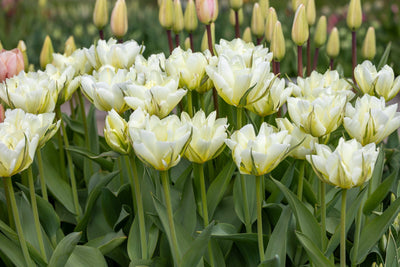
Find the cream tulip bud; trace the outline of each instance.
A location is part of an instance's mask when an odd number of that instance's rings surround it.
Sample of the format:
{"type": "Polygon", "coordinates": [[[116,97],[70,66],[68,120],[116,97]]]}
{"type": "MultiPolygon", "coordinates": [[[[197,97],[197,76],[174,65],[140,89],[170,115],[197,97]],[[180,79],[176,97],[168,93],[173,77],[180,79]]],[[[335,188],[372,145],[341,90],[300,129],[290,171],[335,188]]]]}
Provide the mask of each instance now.
{"type": "Polygon", "coordinates": [[[347,25],[350,29],[351,31],[355,31],[361,26],[362,22],[362,13],[361,0],[350,0],[350,3],[348,8],[347,19],[347,25]]]}
{"type": "Polygon", "coordinates": [[[318,21],[317,24],[314,37],[314,42],[316,47],[318,48],[322,47],[325,43],[327,38],[327,21],[326,16],[321,16],[318,21]]]}
{"type": "Polygon", "coordinates": [[[229,0],[229,4],[231,8],[232,9],[236,11],[237,11],[242,8],[243,4],[243,0],[229,0]]]}
{"type": "Polygon", "coordinates": [[[24,64],[24,68],[25,72],[28,72],[29,64],[29,62],[27,54],[27,50],[25,42],[22,40],[21,39],[18,43],[18,44],[17,48],[21,51],[23,58],[24,64]]]}
{"type": "Polygon", "coordinates": [[[375,83],[375,92],[378,96],[382,96],[384,97],[386,101],[388,101],[392,99],[397,95],[400,90],[400,76],[398,76],[395,80],[394,77],[394,72],[392,68],[387,65],[385,65],[378,73],[378,77],[375,83]]]}
{"type": "Polygon", "coordinates": [[[168,30],[172,29],[174,22],[174,8],[172,0],[162,0],[159,11],[159,20],[160,24],[163,28],[168,30]]]}
{"type": "Polygon", "coordinates": [[[113,9],[111,16],[110,24],[111,28],[112,34],[118,38],[122,38],[126,33],[128,29],[128,24],[127,9],[126,5],[125,0],[117,0],[113,9]]]}
{"type": "MultiPolygon", "coordinates": [[[[207,32],[205,29],[203,36],[201,44],[201,51],[204,51],[209,49],[208,42],[208,37],[207,32]]],[[[216,24],[212,23],[210,25],[211,30],[212,44],[213,48],[214,47],[215,41],[215,25],[216,24]]]]}
{"type": "Polygon", "coordinates": [[[376,51],[376,46],[375,31],[374,27],[369,27],[363,43],[362,50],[362,55],[364,59],[371,60],[375,57],[376,51]]]}
{"type": "Polygon", "coordinates": [[[65,43],[64,50],[64,55],[67,56],[71,56],[72,54],[76,49],[76,45],[74,39],[74,37],[72,36],[70,36],[65,43]]]}
{"type": "Polygon", "coordinates": [[[183,29],[184,28],[184,24],[183,13],[181,4],[180,0],[174,0],[173,7],[174,5],[174,22],[173,27],[172,29],[175,34],[179,34],[183,29]]]}
{"type": "Polygon", "coordinates": [[[259,0],[259,3],[262,14],[265,20],[267,18],[269,6],[269,0],[259,0]]]}
{"type": "Polygon", "coordinates": [[[253,7],[252,15],[251,20],[251,30],[254,35],[258,38],[262,37],[264,34],[264,20],[260,7],[258,3],[255,3],[253,7]]]}
{"type": "Polygon", "coordinates": [[[184,46],[185,50],[191,49],[190,38],[188,37],[186,37],[184,42],[184,46]]]}
{"type": "Polygon", "coordinates": [[[326,50],[328,57],[332,59],[336,58],[339,54],[340,50],[340,44],[339,33],[336,27],[334,27],[331,32],[328,40],[326,50]]]}
{"type": "Polygon", "coordinates": [[[243,38],[242,36],[243,41],[247,42],[245,43],[249,43],[253,42],[252,37],[251,31],[250,27],[246,27],[243,33],[243,38]]]}
{"type": "Polygon", "coordinates": [[[306,5],[307,1],[308,0],[292,0],[292,9],[295,13],[296,11],[297,10],[299,5],[302,4],[306,5]]]}
{"type": "Polygon", "coordinates": [[[293,23],[291,36],[294,43],[298,46],[302,46],[308,40],[309,36],[309,29],[307,21],[305,6],[302,4],[300,4],[297,9],[293,23]]]}
{"type": "Polygon", "coordinates": [[[108,114],[105,120],[104,136],[107,143],[111,149],[121,154],[129,154],[131,147],[129,137],[128,128],[128,124],[113,108],[108,114]]]}
{"type": "Polygon", "coordinates": [[[365,94],[375,95],[374,94],[375,84],[378,74],[378,73],[375,67],[369,60],[365,61],[361,64],[357,65],[355,69],[354,70],[354,76],[358,86],[361,91],[365,94]]]}
{"type": "Polygon", "coordinates": [[[198,19],[204,24],[208,25],[216,20],[218,15],[218,0],[197,0],[195,2],[196,4],[196,8],[198,19]]]}
{"type": "Polygon", "coordinates": [[[184,14],[184,26],[185,30],[189,33],[191,33],[196,30],[198,25],[198,21],[196,13],[196,9],[195,4],[193,0],[189,0],[186,7],[184,14]]]}
{"type": "Polygon", "coordinates": [[[269,9],[265,27],[265,40],[266,38],[267,42],[271,42],[272,37],[276,22],[277,22],[277,15],[275,9],[272,7],[269,8],[269,9]]]}
{"type": "MultiPolygon", "coordinates": [[[[231,25],[234,26],[235,26],[236,22],[235,17],[235,11],[232,9],[230,9],[229,20],[231,25]]],[[[243,9],[239,9],[238,11],[239,25],[242,25],[243,23],[243,9]]]]}
{"type": "Polygon", "coordinates": [[[278,20],[275,25],[275,26],[272,39],[270,48],[272,53],[273,53],[273,59],[277,62],[279,62],[284,58],[285,54],[285,41],[282,29],[281,24],[278,20]]]}
{"type": "Polygon", "coordinates": [[[96,1],[93,14],[93,22],[96,27],[100,30],[104,28],[104,26],[106,26],[108,22],[108,13],[107,0],[96,0],[96,1]]]}
{"type": "Polygon", "coordinates": [[[315,0],[307,0],[306,7],[307,22],[309,26],[315,25],[314,24],[316,19],[316,15],[315,0]]]}
{"type": "Polygon", "coordinates": [[[44,42],[40,55],[40,65],[42,69],[45,69],[47,64],[51,64],[53,60],[53,55],[54,51],[53,47],[52,42],[49,36],[47,35],[44,41],[44,42]]]}

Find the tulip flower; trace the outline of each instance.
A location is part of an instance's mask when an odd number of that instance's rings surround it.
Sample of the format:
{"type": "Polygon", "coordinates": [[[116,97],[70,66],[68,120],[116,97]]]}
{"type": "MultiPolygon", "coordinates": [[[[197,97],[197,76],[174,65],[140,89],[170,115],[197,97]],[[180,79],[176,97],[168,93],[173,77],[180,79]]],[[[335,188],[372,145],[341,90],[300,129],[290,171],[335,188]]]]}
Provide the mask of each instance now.
{"type": "Polygon", "coordinates": [[[277,21],[274,29],[271,41],[271,46],[270,44],[271,51],[273,54],[273,58],[275,62],[280,62],[284,57],[286,52],[284,35],[283,35],[281,23],[277,21]]]}
{"type": "Polygon", "coordinates": [[[329,36],[326,48],[326,52],[328,56],[330,59],[330,67],[332,71],[333,69],[333,60],[339,55],[340,49],[340,42],[338,29],[335,27],[334,27],[331,32],[329,36]]]}
{"type": "MultiPolygon", "coordinates": [[[[64,48],[64,54],[67,56],[71,56],[76,49],[76,46],[75,41],[73,36],[71,34],[65,43],[64,48]]],[[[54,54],[53,56],[53,62],[54,60],[54,54]]]]}
{"type": "Polygon", "coordinates": [[[253,10],[251,20],[251,28],[252,32],[257,38],[257,43],[258,45],[261,41],[262,37],[264,34],[264,18],[262,14],[261,9],[258,3],[255,3],[253,7],[253,10]]]}
{"type": "Polygon", "coordinates": [[[265,20],[267,18],[269,7],[269,0],[259,0],[259,4],[262,12],[262,14],[265,20]]]}
{"type": "Polygon", "coordinates": [[[375,30],[373,27],[369,27],[363,43],[362,50],[362,54],[364,59],[371,60],[375,57],[376,51],[376,47],[375,30]]]}
{"type": "Polygon", "coordinates": [[[172,0],[162,0],[161,3],[159,11],[159,21],[161,25],[164,29],[171,30],[173,26],[174,20],[174,11],[173,4],[172,0]]]}
{"type": "Polygon", "coordinates": [[[0,83],[4,81],[5,79],[10,78],[16,75],[23,70],[24,70],[24,60],[23,55],[19,49],[16,48],[10,51],[2,50],[0,53],[0,83]]]}
{"type": "Polygon", "coordinates": [[[255,130],[251,124],[246,125],[239,130],[235,131],[230,138],[226,140],[226,144],[232,151],[232,156],[234,161],[242,174],[250,174],[258,176],[268,173],[274,169],[288,154],[290,147],[291,137],[287,131],[278,131],[266,123],[262,123],[258,135],[255,134],[255,130]]]}
{"type": "Polygon", "coordinates": [[[252,35],[250,27],[246,27],[243,33],[242,40],[246,42],[246,43],[250,43],[253,42],[252,37],[252,35]]]}
{"type": "Polygon", "coordinates": [[[206,118],[204,111],[201,110],[196,113],[192,119],[185,113],[182,114],[182,122],[186,122],[192,125],[193,132],[191,140],[184,154],[187,159],[192,162],[202,164],[218,156],[224,148],[224,143],[227,137],[226,131],[228,126],[226,118],[222,118],[216,119],[216,112],[214,111],[206,118]]]}
{"type": "Polygon", "coordinates": [[[197,14],[199,21],[203,23],[204,24],[208,25],[212,22],[216,22],[215,21],[218,15],[218,0],[197,0],[195,1],[196,5],[196,8],[197,14]]]}
{"type": "Polygon", "coordinates": [[[23,56],[24,66],[25,73],[29,71],[29,60],[27,54],[27,50],[25,42],[22,40],[20,40],[17,47],[21,52],[23,56]]]}
{"type": "Polygon", "coordinates": [[[277,15],[275,9],[272,7],[270,7],[268,13],[265,26],[265,38],[267,42],[271,42],[274,30],[277,21],[277,15]]]}
{"type": "Polygon", "coordinates": [[[309,26],[315,25],[314,24],[316,19],[316,15],[315,0],[307,0],[306,3],[306,12],[307,22],[309,26]]]}
{"type": "Polygon", "coordinates": [[[229,0],[229,4],[231,8],[232,9],[236,11],[242,8],[243,4],[243,0],[229,0]]]}
{"type": "Polygon", "coordinates": [[[108,114],[105,120],[104,136],[107,143],[111,149],[121,154],[129,154],[130,150],[130,144],[128,132],[128,125],[126,121],[113,109],[107,113],[108,114]]]}
{"type": "Polygon", "coordinates": [[[45,68],[47,64],[51,64],[53,60],[53,55],[54,51],[53,47],[52,42],[49,36],[47,35],[44,41],[40,55],[40,65],[42,69],[46,69],[45,68]]]}
{"type": "Polygon", "coordinates": [[[346,20],[347,24],[350,29],[350,30],[354,32],[356,30],[361,26],[362,22],[362,15],[361,0],[351,0],[348,9],[347,18],[346,20]]]}
{"type": "Polygon", "coordinates": [[[189,33],[191,33],[196,30],[198,25],[198,21],[196,13],[196,9],[195,5],[194,0],[189,0],[186,7],[184,14],[184,24],[185,30],[189,33]]]}
{"type": "Polygon", "coordinates": [[[315,32],[314,39],[315,46],[319,48],[323,46],[325,44],[327,37],[327,21],[326,16],[321,16],[318,21],[317,24],[315,32]]]}
{"type": "Polygon", "coordinates": [[[137,76],[136,81],[141,84],[144,84],[146,81],[146,75],[150,73],[156,72],[160,73],[163,78],[166,78],[167,74],[165,73],[166,65],[166,59],[164,54],[162,53],[158,53],[160,54],[153,54],[147,59],[145,59],[142,55],[138,55],[136,59],[134,68],[136,71],[137,76]]]}
{"type": "Polygon", "coordinates": [[[343,120],[343,124],[346,130],[352,138],[354,138],[363,145],[371,143],[379,144],[383,140],[393,132],[397,130],[400,126],[400,112],[397,112],[397,104],[394,104],[387,107],[385,105],[385,101],[382,96],[380,99],[367,94],[362,97],[357,99],[354,107],[349,103],[346,104],[345,116],[343,120]]]}
{"type": "MultiPolygon", "coordinates": [[[[229,17],[229,21],[232,26],[235,26],[236,22],[235,17],[235,11],[232,9],[230,9],[229,17]]],[[[242,25],[243,23],[244,17],[243,13],[243,9],[242,8],[238,10],[238,21],[239,25],[242,25]]]]}
{"type": "Polygon", "coordinates": [[[307,160],[311,165],[321,180],[332,185],[345,189],[360,186],[371,178],[379,152],[374,143],[363,146],[354,139],[346,141],[341,137],[336,148],[333,152],[328,145],[315,144],[316,151],[316,155],[310,155],[306,156],[307,160]]]}
{"type": "Polygon", "coordinates": [[[183,30],[184,26],[184,20],[182,8],[180,0],[174,0],[173,4],[174,10],[174,21],[172,29],[176,35],[177,34],[178,34],[183,30]]]}
{"type": "Polygon", "coordinates": [[[305,6],[301,3],[297,9],[293,23],[292,30],[292,39],[294,43],[298,46],[302,46],[307,40],[309,36],[309,29],[307,21],[306,12],[305,6]]]}
{"type": "Polygon", "coordinates": [[[128,22],[127,9],[126,5],[125,0],[117,0],[113,9],[112,12],[110,21],[111,31],[113,35],[120,39],[125,35],[128,29],[128,22]]]}
{"type": "Polygon", "coordinates": [[[108,15],[107,0],[96,0],[96,1],[93,13],[93,22],[94,24],[98,30],[101,30],[107,25],[108,21],[108,15]]]}
{"type": "Polygon", "coordinates": [[[165,171],[178,164],[190,140],[192,133],[191,125],[187,122],[182,121],[175,115],[171,115],[163,119],[153,116],[148,115],[142,125],[138,125],[132,118],[136,117],[135,112],[144,112],[140,109],[139,109],[133,113],[128,123],[129,129],[129,134],[135,153],[140,160],[159,171],[165,171]]]}

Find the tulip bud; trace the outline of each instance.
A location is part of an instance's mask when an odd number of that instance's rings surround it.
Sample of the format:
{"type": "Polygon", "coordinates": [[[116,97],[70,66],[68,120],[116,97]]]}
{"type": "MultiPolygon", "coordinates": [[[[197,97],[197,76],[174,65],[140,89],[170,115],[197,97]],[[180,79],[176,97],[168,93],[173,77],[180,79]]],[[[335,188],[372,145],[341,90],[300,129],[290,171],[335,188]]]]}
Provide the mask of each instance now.
{"type": "Polygon", "coordinates": [[[292,0],[292,9],[294,12],[299,8],[297,7],[301,4],[304,4],[305,5],[307,1],[308,0],[292,0]]]}
{"type": "Polygon", "coordinates": [[[273,53],[273,57],[276,62],[280,62],[283,58],[285,55],[285,41],[282,29],[281,24],[278,20],[275,25],[275,30],[274,28],[273,36],[271,42],[271,52],[273,53]]]}
{"type": "Polygon", "coordinates": [[[75,40],[74,42],[74,37],[72,36],[70,36],[65,43],[64,52],[65,55],[68,56],[72,55],[72,54],[76,49],[75,40]]]}
{"type": "Polygon", "coordinates": [[[375,31],[373,27],[369,27],[363,43],[362,50],[362,55],[364,59],[372,60],[375,56],[376,52],[376,46],[375,31]]]}
{"type": "Polygon", "coordinates": [[[236,11],[237,11],[242,8],[243,4],[243,0],[229,0],[229,2],[231,9],[235,10],[236,11]]]}
{"type": "MultiPolygon", "coordinates": [[[[209,49],[208,42],[208,40],[207,31],[205,31],[202,40],[201,47],[201,51],[205,51],[205,50],[209,49]]],[[[212,40],[212,45],[214,48],[215,40],[215,24],[213,23],[210,24],[212,40]]]]}
{"type": "Polygon", "coordinates": [[[21,52],[23,56],[24,65],[24,69],[27,73],[29,66],[29,62],[26,50],[26,45],[24,41],[22,40],[20,40],[17,47],[21,52]]]}
{"type": "Polygon", "coordinates": [[[253,42],[252,37],[251,31],[250,27],[246,27],[243,33],[243,38],[242,36],[243,41],[247,42],[245,43],[249,43],[253,42]]]}
{"type": "Polygon", "coordinates": [[[121,154],[129,154],[131,146],[130,144],[128,132],[128,124],[113,108],[108,114],[105,120],[104,136],[107,143],[111,149],[121,154]]]}
{"type": "Polygon", "coordinates": [[[267,17],[269,6],[269,0],[259,0],[259,3],[262,15],[263,15],[264,19],[268,18],[267,17]]]}
{"type": "Polygon", "coordinates": [[[42,69],[45,69],[47,64],[51,64],[53,60],[53,55],[54,51],[53,47],[52,42],[49,36],[47,35],[44,42],[40,55],[40,65],[42,69]]]}
{"type": "Polygon", "coordinates": [[[198,24],[198,20],[197,18],[195,5],[193,1],[194,0],[189,0],[186,7],[184,15],[184,24],[185,30],[189,33],[190,33],[197,29],[198,24]]]}
{"type": "Polygon", "coordinates": [[[183,30],[184,26],[183,13],[180,0],[174,0],[173,7],[174,5],[174,19],[173,28],[172,28],[175,34],[178,34],[183,30]]]}
{"type": "Polygon", "coordinates": [[[332,30],[330,35],[328,41],[327,45],[326,50],[328,57],[332,59],[337,57],[338,55],[340,50],[340,46],[339,33],[336,27],[335,26],[332,30]]]}
{"type": "Polygon", "coordinates": [[[306,4],[306,9],[307,21],[309,26],[314,25],[316,18],[316,14],[315,1],[313,0],[308,0],[306,4]]]}
{"type": "Polygon", "coordinates": [[[174,22],[174,16],[173,12],[174,10],[172,0],[162,0],[159,11],[159,21],[162,27],[168,30],[171,29],[172,29],[174,22]]]}
{"type": "Polygon", "coordinates": [[[359,0],[351,0],[348,8],[347,19],[347,24],[351,31],[355,31],[361,26],[362,20],[362,14],[361,1],[359,0]]]}
{"type": "Polygon", "coordinates": [[[325,44],[327,37],[327,21],[326,16],[321,16],[318,21],[315,32],[314,42],[316,47],[319,48],[325,44]]]}
{"type": "Polygon", "coordinates": [[[296,45],[301,46],[308,40],[309,36],[309,29],[306,16],[305,7],[302,3],[297,9],[293,23],[292,30],[292,39],[296,45]]]}
{"type": "Polygon", "coordinates": [[[260,7],[258,3],[255,3],[253,7],[253,9],[251,21],[251,30],[254,35],[259,38],[264,35],[264,19],[262,15],[260,7]]]}
{"type": "Polygon", "coordinates": [[[209,25],[210,23],[215,21],[218,15],[218,0],[196,0],[196,8],[198,19],[204,24],[209,25]]]}
{"type": "Polygon", "coordinates": [[[0,51],[4,49],[2,44],[0,40],[0,51]]]}
{"type": "Polygon", "coordinates": [[[126,33],[128,29],[127,6],[126,8],[126,5],[125,0],[117,0],[117,2],[116,2],[113,10],[111,16],[111,17],[110,23],[112,34],[118,38],[122,38],[126,33]]]}
{"type": "Polygon", "coordinates": [[[185,51],[186,50],[191,49],[190,39],[191,38],[187,37],[184,42],[185,51]]]}
{"type": "MultiPolygon", "coordinates": [[[[235,18],[235,12],[232,8],[230,11],[229,20],[231,25],[234,26],[235,26],[236,23],[235,18]]],[[[243,23],[243,9],[239,9],[238,11],[239,25],[242,25],[243,23]]]]}
{"type": "Polygon", "coordinates": [[[100,30],[104,28],[104,26],[106,26],[108,22],[108,15],[107,0],[96,0],[96,1],[93,14],[93,22],[96,27],[100,30]]]}
{"type": "Polygon", "coordinates": [[[265,37],[268,42],[271,42],[273,32],[275,25],[277,21],[277,15],[275,9],[272,7],[269,8],[269,9],[265,27],[265,37]]]}

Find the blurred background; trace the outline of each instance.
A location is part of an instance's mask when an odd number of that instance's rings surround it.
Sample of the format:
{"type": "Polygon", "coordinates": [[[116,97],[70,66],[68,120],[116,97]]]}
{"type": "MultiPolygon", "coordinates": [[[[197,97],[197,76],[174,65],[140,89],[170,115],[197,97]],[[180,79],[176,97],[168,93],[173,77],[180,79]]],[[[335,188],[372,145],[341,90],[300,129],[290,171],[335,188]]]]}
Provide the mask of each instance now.
{"type": "MultiPolygon", "coordinates": [[[[0,41],[5,49],[11,49],[16,47],[20,39],[25,41],[30,62],[39,68],[39,55],[46,34],[51,37],[55,51],[62,53],[64,49],[64,43],[70,35],[74,36],[77,47],[88,47],[98,39],[98,32],[92,21],[92,16],[95,0],[1,0],[0,19],[0,41]]],[[[388,62],[394,69],[398,76],[400,71],[400,16],[399,12],[400,0],[363,0],[363,24],[357,33],[358,40],[359,64],[362,60],[360,52],[365,33],[370,25],[376,28],[377,52],[373,63],[378,63],[388,43],[392,41],[392,48],[388,62]]],[[[144,55],[163,52],[169,54],[166,34],[158,21],[158,7],[157,0],[126,0],[128,11],[128,18],[129,28],[124,40],[133,39],[140,43],[144,43],[146,47],[144,55]]],[[[351,76],[351,35],[345,20],[348,0],[316,0],[317,12],[317,19],[322,15],[326,15],[328,19],[328,28],[335,26],[340,30],[341,50],[338,60],[338,70],[347,76],[351,76]]],[[[291,8],[291,0],[270,0],[270,6],[274,7],[278,14],[278,18],[282,23],[286,41],[286,55],[281,64],[281,70],[290,76],[296,74],[295,48],[290,38],[291,28],[294,14],[291,8]]],[[[229,22],[229,7],[228,0],[219,0],[220,6],[220,11],[216,24],[216,41],[222,38],[230,40],[234,38],[234,28],[229,22]]],[[[241,26],[241,34],[250,23],[252,8],[255,1],[245,0],[244,9],[244,20],[241,26]]],[[[325,71],[328,66],[328,61],[324,47],[320,50],[319,71],[325,71]]],[[[201,39],[204,32],[204,26],[200,24],[194,35],[195,49],[200,49],[201,39]]],[[[110,26],[105,27],[105,39],[111,38],[110,26]]],[[[116,0],[108,0],[109,16],[116,0]]],[[[187,34],[182,32],[180,38],[182,46],[187,34]]],[[[186,0],[181,0],[182,8],[186,6],[186,0]]],[[[310,32],[313,39],[313,27],[310,32]]]]}

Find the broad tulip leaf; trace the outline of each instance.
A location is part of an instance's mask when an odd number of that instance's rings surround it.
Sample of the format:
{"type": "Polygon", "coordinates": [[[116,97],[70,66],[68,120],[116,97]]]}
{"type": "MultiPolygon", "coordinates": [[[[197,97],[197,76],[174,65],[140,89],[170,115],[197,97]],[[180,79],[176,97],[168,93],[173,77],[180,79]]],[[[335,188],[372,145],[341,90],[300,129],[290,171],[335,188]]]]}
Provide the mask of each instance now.
{"type": "Polygon", "coordinates": [[[299,240],[305,249],[312,262],[317,266],[331,267],[335,267],[335,265],[324,255],[316,244],[304,234],[296,231],[296,235],[299,240]]]}
{"type": "Polygon", "coordinates": [[[356,262],[357,264],[361,263],[362,259],[367,255],[369,251],[379,240],[386,231],[396,217],[400,211],[400,198],[398,198],[379,216],[369,221],[363,228],[361,232],[356,262]]]}
{"type": "Polygon", "coordinates": [[[257,266],[259,267],[277,267],[282,266],[280,259],[278,255],[274,255],[273,258],[271,258],[267,260],[264,261],[257,266]]]}
{"type": "Polygon", "coordinates": [[[388,267],[398,267],[399,265],[399,259],[398,248],[395,240],[392,233],[390,231],[389,233],[388,240],[386,250],[385,266],[388,267]]]}
{"type": "Polygon", "coordinates": [[[193,189],[192,179],[186,179],[186,184],[185,182],[184,187],[182,190],[182,196],[174,216],[179,223],[192,235],[195,231],[197,222],[196,205],[193,189]]]}
{"type": "Polygon", "coordinates": [[[114,233],[116,232],[111,232],[101,237],[96,238],[91,240],[85,244],[85,246],[94,247],[94,248],[98,248],[103,255],[105,255],[112,251],[113,249],[117,247],[121,244],[126,240],[126,236],[124,234],[122,230],[118,231],[120,232],[114,233]]]}
{"type": "MultiPolygon", "coordinates": [[[[271,183],[271,194],[266,201],[268,203],[277,203],[281,202],[284,196],[282,192],[279,190],[274,190],[274,188],[278,189],[275,184],[270,182],[270,180],[267,180],[267,182],[271,183]]],[[[293,162],[285,172],[281,180],[281,184],[282,183],[287,187],[289,187],[292,182],[294,176],[295,166],[295,162],[293,162]]]]}
{"type": "Polygon", "coordinates": [[[375,164],[375,167],[371,178],[369,181],[371,189],[371,192],[374,192],[377,188],[381,182],[384,166],[385,154],[384,150],[382,146],[380,146],[379,152],[377,160],[375,164]]]}
{"type": "Polygon", "coordinates": [[[50,259],[48,267],[64,267],[75,248],[81,237],[82,233],[80,232],[72,232],[61,240],[55,249],[50,259]]]}
{"type": "Polygon", "coordinates": [[[59,218],[52,206],[49,202],[36,195],[36,197],[38,209],[39,214],[40,222],[47,235],[54,246],[56,245],[57,236],[57,232],[59,231],[61,223],[59,218]]]}
{"type": "Polygon", "coordinates": [[[62,114],[62,121],[66,123],[67,125],[73,132],[78,133],[83,136],[84,136],[85,132],[84,127],[81,121],[76,120],[72,119],[67,114],[63,113],[62,114]]]}
{"type": "Polygon", "coordinates": [[[378,72],[387,62],[390,54],[391,46],[391,42],[389,42],[386,47],[384,52],[381,58],[377,67],[378,72]]]}
{"type": "Polygon", "coordinates": [[[26,266],[26,265],[22,251],[19,246],[17,246],[14,242],[7,238],[2,234],[0,232],[0,249],[15,266],[26,266]]]}
{"type": "Polygon", "coordinates": [[[234,184],[233,193],[235,207],[235,211],[241,221],[246,225],[251,225],[256,219],[256,197],[252,197],[256,195],[255,177],[250,175],[237,175],[235,179],[236,179],[234,184]],[[247,208],[249,212],[249,218],[245,217],[244,197],[242,187],[242,183],[243,181],[246,190],[247,198],[247,208]]]}
{"type": "Polygon", "coordinates": [[[104,258],[99,249],[91,247],[85,246],[76,246],[65,265],[65,267],[85,267],[90,266],[103,267],[107,267],[107,264],[104,258]]]}
{"type": "Polygon", "coordinates": [[[96,154],[90,151],[85,148],[76,146],[71,146],[67,149],[72,152],[77,153],[90,159],[99,164],[104,170],[108,171],[112,171],[114,163],[113,162],[106,159],[103,157],[117,157],[118,153],[111,151],[113,152],[107,152],[100,154],[96,154]]]}

